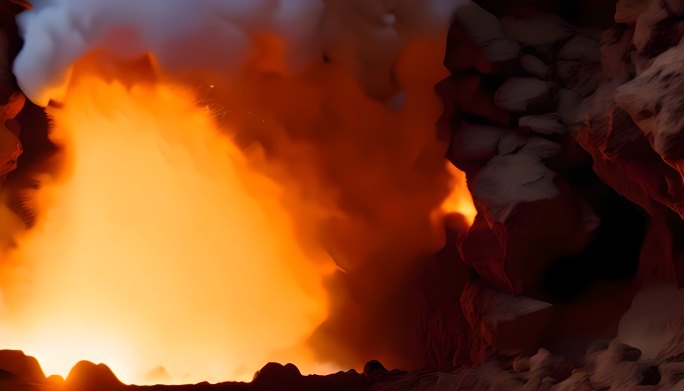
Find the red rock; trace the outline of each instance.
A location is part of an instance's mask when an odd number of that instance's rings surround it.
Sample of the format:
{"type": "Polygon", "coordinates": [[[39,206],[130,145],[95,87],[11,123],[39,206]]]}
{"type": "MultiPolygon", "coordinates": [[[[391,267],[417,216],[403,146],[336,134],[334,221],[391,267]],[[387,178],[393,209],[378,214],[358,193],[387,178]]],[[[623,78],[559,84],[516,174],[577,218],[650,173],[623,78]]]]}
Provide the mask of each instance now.
{"type": "Polygon", "coordinates": [[[10,377],[12,379],[23,383],[32,385],[45,383],[46,378],[38,362],[34,357],[26,356],[23,352],[14,350],[0,350],[0,369],[6,372],[10,377]]]}
{"type": "Polygon", "coordinates": [[[121,390],[125,385],[119,381],[115,374],[104,364],[96,364],[86,361],[80,361],[70,371],[65,381],[65,386],[68,391],[91,391],[95,390],[102,391],[112,391],[121,390]]]}
{"type": "Polygon", "coordinates": [[[654,280],[684,283],[684,249],[680,249],[673,238],[684,233],[684,226],[681,221],[683,209],[684,191],[680,174],[663,160],[650,146],[646,138],[626,114],[618,109],[614,108],[608,110],[605,118],[592,118],[588,125],[578,133],[578,140],[586,150],[590,152],[594,158],[594,170],[603,181],[629,200],[640,206],[651,215],[651,222],[644,241],[637,279],[641,282],[654,280]]]}
{"type": "Polygon", "coordinates": [[[551,321],[552,311],[551,304],[525,297],[512,295],[496,290],[484,281],[467,284],[461,297],[461,307],[466,318],[474,331],[481,339],[482,349],[513,355],[535,350],[541,341],[546,330],[551,321]]]}
{"type": "Polygon", "coordinates": [[[463,27],[461,23],[454,22],[449,31],[447,47],[444,63],[447,69],[456,71],[461,70],[475,69],[484,73],[488,72],[491,68],[491,64],[479,51],[476,44],[471,37],[468,31],[463,27]]]}

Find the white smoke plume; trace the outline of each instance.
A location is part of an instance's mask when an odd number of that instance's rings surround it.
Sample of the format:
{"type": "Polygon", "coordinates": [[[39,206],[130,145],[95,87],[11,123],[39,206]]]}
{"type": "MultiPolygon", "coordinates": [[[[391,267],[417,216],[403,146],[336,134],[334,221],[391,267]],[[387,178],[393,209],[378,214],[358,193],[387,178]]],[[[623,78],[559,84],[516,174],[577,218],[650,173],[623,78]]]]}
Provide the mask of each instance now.
{"type": "Polygon", "coordinates": [[[300,70],[320,59],[326,49],[337,48],[357,66],[362,79],[387,77],[390,69],[385,65],[394,61],[403,41],[417,32],[436,31],[443,32],[453,11],[463,0],[221,0],[185,0],[175,1],[153,0],[35,0],[32,9],[21,14],[18,21],[25,44],[14,64],[13,69],[22,90],[37,104],[46,105],[49,99],[59,99],[68,79],[71,66],[84,55],[95,50],[104,50],[109,54],[125,60],[151,51],[167,71],[198,69],[229,74],[243,69],[258,48],[255,42],[260,35],[278,35],[284,44],[289,70],[300,70]]]}

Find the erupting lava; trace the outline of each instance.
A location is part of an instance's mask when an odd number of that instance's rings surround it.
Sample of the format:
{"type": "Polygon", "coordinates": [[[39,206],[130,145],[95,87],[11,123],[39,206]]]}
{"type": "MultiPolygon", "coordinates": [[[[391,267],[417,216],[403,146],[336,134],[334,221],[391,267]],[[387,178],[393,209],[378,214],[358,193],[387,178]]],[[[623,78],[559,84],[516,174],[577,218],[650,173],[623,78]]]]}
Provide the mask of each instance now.
{"type": "Polygon", "coordinates": [[[79,359],[105,363],[125,382],[193,382],[248,378],[268,361],[292,361],[305,371],[321,370],[320,364],[307,347],[307,338],[327,315],[327,302],[321,282],[325,272],[298,246],[290,219],[279,204],[281,188],[249,169],[242,154],[187,88],[161,82],[126,85],[89,74],[80,74],[71,83],[63,107],[50,110],[54,123],[53,139],[63,146],[67,165],[60,176],[43,179],[34,201],[40,214],[37,225],[20,239],[13,258],[15,267],[4,271],[6,315],[0,337],[1,346],[19,348],[38,358],[46,373],[66,374],[79,359]],[[156,368],[158,373],[169,373],[168,379],[145,376],[156,368]]]}

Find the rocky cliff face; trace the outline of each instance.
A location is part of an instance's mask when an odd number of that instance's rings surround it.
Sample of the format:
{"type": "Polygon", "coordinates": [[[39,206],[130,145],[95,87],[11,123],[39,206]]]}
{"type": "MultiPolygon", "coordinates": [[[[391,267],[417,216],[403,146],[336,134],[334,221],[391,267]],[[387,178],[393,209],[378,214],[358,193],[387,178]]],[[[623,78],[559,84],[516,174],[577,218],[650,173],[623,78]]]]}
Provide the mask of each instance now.
{"type": "Polygon", "coordinates": [[[461,295],[460,305],[471,331],[469,361],[480,362],[501,353],[520,353],[538,344],[571,354],[594,338],[610,338],[634,294],[643,283],[682,283],[682,249],[677,240],[682,235],[681,110],[682,27],[683,3],[676,1],[621,1],[614,6],[609,3],[526,1],[511,7],[488,1],[466,4],[457,12],[450,34],[445,63],[452,75],[436,88],[446,106],[440,126],[454,131],[448,158],[465,172],[479,215],[458,246],[462,259],[474,274],[461,295]],[[525,339],[510,330],[527,330],[525,339]]]}
{"type": "Polygon", "coordinates": [[[25,100],[24,96],[18,89],[11,71],[11,64],[18,47],[16,28],[13,21],[13,16],[19,6],[4,2],[0,7],[0,22],[3,26],[0,30],[0,180],[4,180],[7,174],[16,168],[17,160],[23,151],[19,137],[21,129],[16,118],[24,106],[25,100]]]}

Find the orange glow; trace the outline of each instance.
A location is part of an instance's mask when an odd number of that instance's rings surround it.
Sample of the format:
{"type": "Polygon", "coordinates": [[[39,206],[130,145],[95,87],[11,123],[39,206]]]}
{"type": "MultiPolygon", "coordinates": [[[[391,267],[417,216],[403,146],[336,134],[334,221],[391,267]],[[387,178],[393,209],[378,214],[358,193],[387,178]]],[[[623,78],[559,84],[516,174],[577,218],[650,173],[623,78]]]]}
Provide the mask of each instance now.
{"type": "Polygon", "coordinates": [[[477,211],[473,203],[472,197],[467,187],[465,173],[460,170],[448,161],[447,163],[447,169],[451,177],[451,191],[449,195],[442,205],[442,210],[446,213],[460,213],[465,217],[469,224],[472,224],[477,214],[477,211]]]}
{"type": "Polygon", "coordinates": [[[12,256],[15,267],[2,278],[13,282],[4,289],[5,305],[10,308],[0,326],[0,346],[18,348],[38,358],[46,373],[65,375],[79,359],[106,363],[125,382],[144,384],[158,380],[145,375],[163,367],[175,383],[250,379],[255,371],[270,361],[293,362],[305,372],[331,370],[315,359],[305,340],[327,316],[327,301],[321,283],[325,262],[312,263],[298,244],[290,218],[280,204],[281,188],[247,167],[245,158],[213,120],[208,110],[198,106],[191,90],[165,83],[126,85],[90,75],[81,75],[70,85],[64,107],[50,110],[54,123],[53,139],[65,147],[65,171],[56,178],[45,178],[34,199],[40,214],[37,226],[19,238],[18,251],[12,256]]]}

